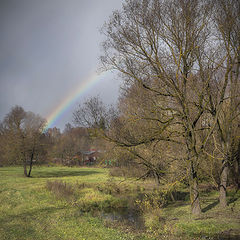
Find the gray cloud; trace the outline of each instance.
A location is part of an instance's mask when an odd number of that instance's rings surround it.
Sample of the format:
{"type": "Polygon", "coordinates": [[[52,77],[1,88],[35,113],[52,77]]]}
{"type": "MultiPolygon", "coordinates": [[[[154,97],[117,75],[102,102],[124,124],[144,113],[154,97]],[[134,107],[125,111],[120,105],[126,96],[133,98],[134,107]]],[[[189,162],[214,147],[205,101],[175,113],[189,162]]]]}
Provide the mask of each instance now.
{"type": "MultiPolygon", "coordinates": [[[[22,106],[26,109],[40,114],[44,117],[53,110],[58,103],[82,81],[87,74],[97,66],[100,52],[99,47],[102,40],[99,30],[113,10],[121,8],[121,0],[115,0],[20,0],[1,0],[0,3],[0,74],[0,119],[2,119],[12,106],[18,104],[22,106]]],[[[103,99],[107,104],[117,100],[119,82],[112,80],[111,76],[103,80],[105,84],[98,84],[78,100],[81,101],[88,96],[98,94],[103,97],[103,99]]],[[[71,121],[71,113],[76,106],[72,106],[69,110],[58,122],[56,126],[62,128],[66,122],[71,121]]]]}

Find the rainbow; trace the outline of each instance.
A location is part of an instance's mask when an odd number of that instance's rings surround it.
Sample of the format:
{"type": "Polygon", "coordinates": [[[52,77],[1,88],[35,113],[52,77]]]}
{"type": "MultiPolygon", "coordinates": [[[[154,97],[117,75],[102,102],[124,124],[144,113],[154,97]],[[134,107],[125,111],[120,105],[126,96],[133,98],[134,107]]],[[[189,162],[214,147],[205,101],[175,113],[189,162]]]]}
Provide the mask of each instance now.
{"type": "Polygon", "coordinates": [[[99,74],[95,72],[92,72],[85,80],[80,83],[78,87],[74,88],[74,90],[67,95],[50,114],[46,117],[47,122],[45,127],[44,130],[45,132],[48,128],[52,128],[61,117],[69,108],[71,106],[78,100],[79,96],[80,96],[86,92],[94,85],[98,82],[103,79],[103,78],[108,72],[101,73],[99,74]]]}

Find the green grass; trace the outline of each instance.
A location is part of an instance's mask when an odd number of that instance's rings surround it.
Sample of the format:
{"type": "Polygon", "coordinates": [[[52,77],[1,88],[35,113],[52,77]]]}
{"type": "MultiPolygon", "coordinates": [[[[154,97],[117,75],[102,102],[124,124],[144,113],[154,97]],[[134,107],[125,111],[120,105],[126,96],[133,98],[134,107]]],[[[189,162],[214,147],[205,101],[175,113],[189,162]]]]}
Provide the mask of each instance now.
{"type": "Polygon", "coordinates": [[[46,167],[34,167],[31,179],[23,176],[23,169],[19,167],[5,167],[0,169],[0,240],[17,239],[15,240],[47,239],[51,240],[58,239],[75,240],[128,239],[203,239],[222,239],[218,236],[226,236],[226,239],[238,239],[240,235],[240,192],[236,193],[232,190],[228,191],[228,207],[223,212],[218,203],[218,192],[214,191],[207,193],[201,192],[201,204],[203,212],[200,216],[195,217],[190,214],[189,201],[184,188],[179,193],[186,199],[172,203],[168,203],[166,207],[155,207],[151,205],[152,200],[157,204],[157,187],[152,181],[137,182],[133,179],[124,180],[119,178],[109,178],[108,169],[90,168],[46,167]],[[136,207],[136,200],[139,200],[140,207],[146,228],[139,233],[126,224],[103,219],[96,213],[108,209],[116,209],[136,207]],[[147,195],[146,202],[142,201],[147,195]]]}
{"type": "Polygon", "coordinates": [[[231,189],[228,194],[228,207],[224,210],[219,206],[218,201],[218,191],[213,191],[207,194],[201,193],[201,203],[202,211],[201,215],[197,216],[192,216],[190,212],[190,205],[186,202],[179,202],[171,204],[167,207],[162,210],[162,217],[165,222],[159,232],[165,233],[169,233],[178,236],[184,236],[183,239],[187,238],[192,239],[201,239],[202,237],[206,237],[209,239],[233,239],[235,240],[240,239],[240,192],[236,193],[231,189]]]}
{"type": "Polygon", "coordinates": [[[6,168],[0,168],[0,240],[25,240],[36,239],[40,240],[64,239],[68,240],[99,239],[140,239],[129,233],[126,234],[118,230],[106,227],[100,219],[85,214],[81,214],[78,207],[74,206],[63,200],[56,199],[54,195],[46,189],[46,182],[50,180],[62,180],[68,183],[84,182],[95,183],[105,182],[108,178],[108,170],[95,168],[78,168],[56,167],[39,167],[33,169],[33,178],[27,178],[23,177],[23,172],[22,168],[16,167],[10,167],[6,168]]]}

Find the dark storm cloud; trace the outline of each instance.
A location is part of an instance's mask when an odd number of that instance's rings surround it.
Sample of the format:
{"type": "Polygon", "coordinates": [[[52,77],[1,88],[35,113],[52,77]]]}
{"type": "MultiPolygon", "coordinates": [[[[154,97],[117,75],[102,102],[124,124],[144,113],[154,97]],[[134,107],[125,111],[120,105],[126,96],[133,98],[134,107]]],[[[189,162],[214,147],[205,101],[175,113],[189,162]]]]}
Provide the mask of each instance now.
{"type": "MultiPolygon", "coordinates": [[[[82,81],[85,76],[97,66],[99,54],[100,54],[99,47],[102,38],[99,33],[100,28],[113,10],[121,7],[121,0],[115,0],[20,0],[0,0],[0,29],[1,33],[0,38],[0,119],[16,104],[23,106],[26,110],[30,110],[40,114],[45,117],[58,103],[69,92],[82,81]]],[[[108,89],[104,88],[106,84],[98,86],[97,89],[91,89],[91,92],[105,96],[105,101],[110,102],[116,99],[118,86],[117,82],[107,78],[108,89]]],[[[65,121],[71,121],[71,116],[64,116],[59,126],[63,127],[65,121]]],[[[70,109],[68,114],[72,115],[70,109]]]]}

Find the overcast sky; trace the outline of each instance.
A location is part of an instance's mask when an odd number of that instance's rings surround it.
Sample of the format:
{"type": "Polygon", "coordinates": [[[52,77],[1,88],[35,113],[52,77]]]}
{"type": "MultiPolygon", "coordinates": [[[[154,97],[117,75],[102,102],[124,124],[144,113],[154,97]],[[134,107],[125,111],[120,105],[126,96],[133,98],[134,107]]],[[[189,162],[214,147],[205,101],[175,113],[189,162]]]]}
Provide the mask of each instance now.
{"type": "MultiPolygon", "coordinates": [[[[99,31],[103,24],[109,17],[113,10],[121,8],[122,0],[0,0],[0,119],[1,121],[14,105],[20,105],[27,111],[32,111],[46,118],[70,92],[79,85],[81,81],[85,80],[89,73],[98,67],[100,52],[100,44],[103,39],[99,31]]],[[[99,94],[105,103],[114,103],[117,99],[119,90],[119,81],[110,74],[100,83],[95,85],[86,93],[79,97],[79,102],[83,102],[87,97],[99,94]]],[[[56,124],[57,127],[64,128],[65,123],[72,121],[72,111],[78,106],[74,103],[56,124]]]]}

